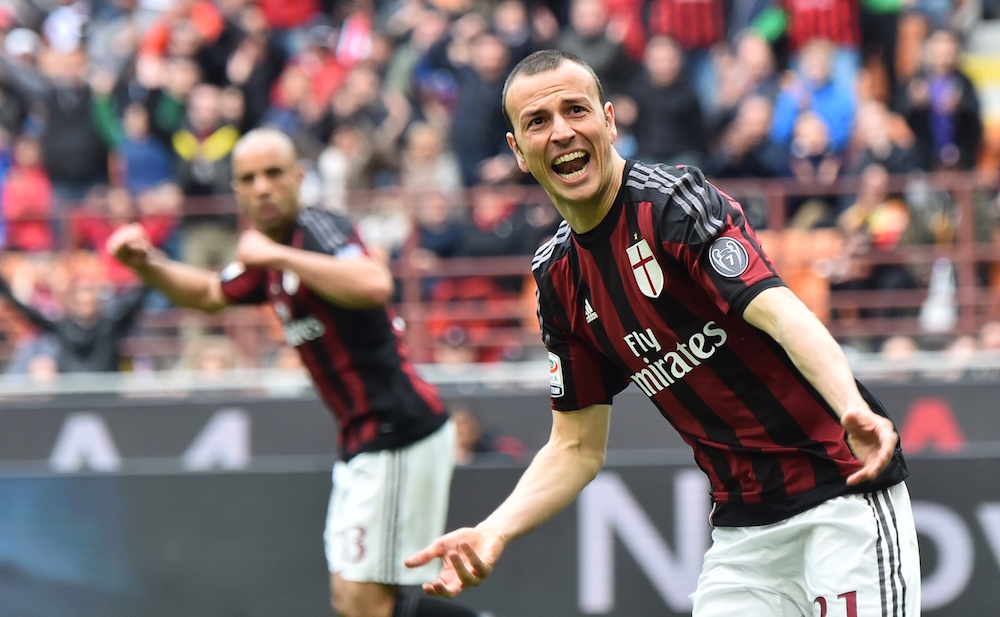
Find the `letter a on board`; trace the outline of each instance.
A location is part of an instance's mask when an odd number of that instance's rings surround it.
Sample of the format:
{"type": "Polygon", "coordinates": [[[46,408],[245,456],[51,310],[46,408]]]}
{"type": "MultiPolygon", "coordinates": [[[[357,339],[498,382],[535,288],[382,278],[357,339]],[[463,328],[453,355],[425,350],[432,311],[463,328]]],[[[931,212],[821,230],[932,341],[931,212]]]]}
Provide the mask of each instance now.
{"type": "Polygon", "coordinates": [[[913,403],[900,430],[900,438],[906,450],[911,452],[927,450],[932,448],[943,453],[953,453],[962,450],[966,444],[966,440],[949,405],[945,400],[937,398],[920,398],[913,403]]]}

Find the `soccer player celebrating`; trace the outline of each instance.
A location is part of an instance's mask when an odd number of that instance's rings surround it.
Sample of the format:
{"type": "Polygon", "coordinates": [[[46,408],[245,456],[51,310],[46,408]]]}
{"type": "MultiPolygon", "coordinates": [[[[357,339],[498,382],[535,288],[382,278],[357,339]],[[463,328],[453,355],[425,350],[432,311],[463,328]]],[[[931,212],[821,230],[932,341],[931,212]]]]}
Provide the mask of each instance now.
{"type": "Polygon", "coordinates": [[[700,170],[622,159],[613,146],[617,134],[613,104],[604,101],[599,81],[589,67],[572,55],[546,49],[522,60],[507,77],[502,104],[510,130],[506,137],[521,169],[536,177],[566,222],[536,253],[532,267],[538,287],[538,312],[543,340],[549,352],[552,433],[506,500],[478,526],[451,531],[405,561],[415,568],[440,557],[445,565],[438,579],[422,586],[429,595],[451,597],[487,578],[508,542],[543,523],[571,502],[604,465],[613,396],[634,382],[692,448],[695,461],[711,481],[713,538],[693,599],[695,617],[742,615],[810,615],[846,603],[848,615],[920,615],[918,543],[904,478],[907,474],[895,429],[879,402],[855,380],[842,350],[815,315],[785,287],[761,248],[739,205],[706,181],[700,170]]]}
{"type": "Polygon", "coordinates": [[[385,306],[394,291],[391,273],[384,265],[368,257],[349,219],[344,216],[301,206],[299,191],[303,176],[291,139],[274,129],[255,129],[239,139],[232,152],[233,188],[241,208],[253,227],[240,235],[235,261],[218,273],[170,260],[153,248],[141,226],[131,224],[117,229],[108,241],[109,252],[136,271],[146,284],[161,290],[178,305],[213,312],[232,304],[269,302],[282,323],[287,342],[299,351],[320,395],[339,420],[339,459],[333,468],[333,487],[324,536],[334,611],[342,617],[475,617],[469,609],[419,594],[400,596],[400,587],[432,580],[435,570],[406,570],[397,556],[419,549],[444,530],[455,447],[455,429],[434,387],[420,379],[402,350],[401,338],[385,306]]]}

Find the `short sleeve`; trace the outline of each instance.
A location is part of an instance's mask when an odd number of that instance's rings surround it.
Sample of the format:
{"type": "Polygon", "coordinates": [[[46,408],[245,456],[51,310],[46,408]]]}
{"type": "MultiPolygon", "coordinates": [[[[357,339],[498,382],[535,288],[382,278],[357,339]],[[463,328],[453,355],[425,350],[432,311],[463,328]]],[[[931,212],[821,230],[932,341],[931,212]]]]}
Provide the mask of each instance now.
{"type": "Polygon", "coordinates": [[[555,294],[549,287],[547,292],[538,294],[538,315],[543,341],[547,349],[551,406],[556,411],[569,411],[582,409],[591,405],[611,403],[613,396],[625,389],[629,382],[620,369],[590,344],[576,336],[568,333],[569,328],[565,326],[565,315],[555,294]]]}
{"type": "Polygon", "coordinates": [[[774,268],[747,220],[742,207],[739,203],[708,182],[698,168],[686,167],[676,181],[669,197],[659,215],[654,214],[657,235],[661,238],[664,250],[674,255],[720,309],[727,313],[741,312],[755,295],[765,288],[784,285],[774,268]]]}
{"type": "Polygon", "coordinates": [[[255,268],[247,268],[242,262],[234,261],[227,265],[220,273],[222,292],[227,301],[232,304],[261,304],[267,299],[266,288],[266,271],[255,268]]]}

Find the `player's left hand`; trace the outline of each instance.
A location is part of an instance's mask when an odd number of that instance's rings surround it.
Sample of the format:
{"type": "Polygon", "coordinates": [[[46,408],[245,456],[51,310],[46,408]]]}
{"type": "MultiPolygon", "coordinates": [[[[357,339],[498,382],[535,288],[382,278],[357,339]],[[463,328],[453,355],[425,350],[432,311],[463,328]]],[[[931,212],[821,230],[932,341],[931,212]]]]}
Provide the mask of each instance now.
{"type": "Polygon", "coordinates": [[[841,418],[841,423],[847,432],[848,442],[858,460],[862,462],[863,467],[847,478],[847,485],[852,486],[876,478],[890,462],[898,442],[898,436],[891,422],[886,418],[876,414],[869,409],[846,411],[841,418]]]}
{"type": "Polygon", "coordinates": [[[261,232],[255,229],[249,229],[241,233],[236,250],[235,259],[249,267],[262,268],[271,267],[276,259],[282,246],[261,232]]]}
{"type": "Polygon", "coordinates": [[[476,528],[462,528],[442,536],[425,549],[405,559],[404,564],[408,567],[417,567],[429,563],[436,558],[440,558],[444,564],[437,579],[422,586],[425,594],[449,598],[455,597],[465,589],[478,586],[492,571],[494,565],[505,547],[505,543],[501,535],[493,531],[476,528]]]}

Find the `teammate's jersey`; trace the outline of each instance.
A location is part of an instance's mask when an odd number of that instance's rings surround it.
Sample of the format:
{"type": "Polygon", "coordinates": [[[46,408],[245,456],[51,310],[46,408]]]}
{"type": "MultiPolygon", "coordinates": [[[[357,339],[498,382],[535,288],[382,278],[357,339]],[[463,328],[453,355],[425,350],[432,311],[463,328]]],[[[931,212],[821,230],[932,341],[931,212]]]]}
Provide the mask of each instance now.
{"type": "MultiPolygon", "coordinates": [[[[643,391],[694,450],[694,460],[711,480],[715,525],[758,525],[780,520],[847,490],[845,478],[860,467],[845,441],[846,435],[835,414],[773,339],[741,318],[746,305],[763,289],[783,285],[746,221],[741,206],[707,183],[699,169],[626,163],[623,185],[608,216],[592,231],[575,235],[564,222],[555,236],[537,251],[532,265],[538,288],[538,310],[543,340],[549,351],[552,408],[566,412],[609,401],[631,383],[643,391]]],[[[900,482],[906,473],[899,450],[889,468],[875,481],[851,488],[850,492],[865,492],[900,482]]],[[[862,386],[862,393],[876,412],[886,415],[880,404],[862,386]]]]}
{"type": "Polygon", "coordinates": [[[858,0],[783,0],[784,7],[788,14],[788,28],[787,37],[790,51],[796,52],[812,39],[824,38],[839,46],[856,47],[861,44],[858,16],[858,0]]]}
{"type": "Polygon", "coordinates": [[[666,35],[674,38],[683,50],[706,50],[725,39],[725,30],[724,9],[722,0],[652,0],[648,6],[648,30],[651,35],[666,35]]]}
{"type": "MultiPolygon", "coordinates": [[[[222,270],[222,290],[230,303],[260,303],[269,301],[282,324],[286,341],[299,351],[321,397],[336,416],[339,426],[338,445],[341,456],[345,461],[359,452],[400,448],[429,435],[447,420],[445,410],[434,387],[421,379],[406,356],[402,339],[393,315],[384,308],[361,310],[340,307],[324,299],[300,281],[292,271],[250,269],[235,261],[222,270]]],[[[330,212],[307,208],[299,213],[296,225],[284,242],[291,247],[341,257],[362,255],[365,250],[348,218],[330,212]]]]}

